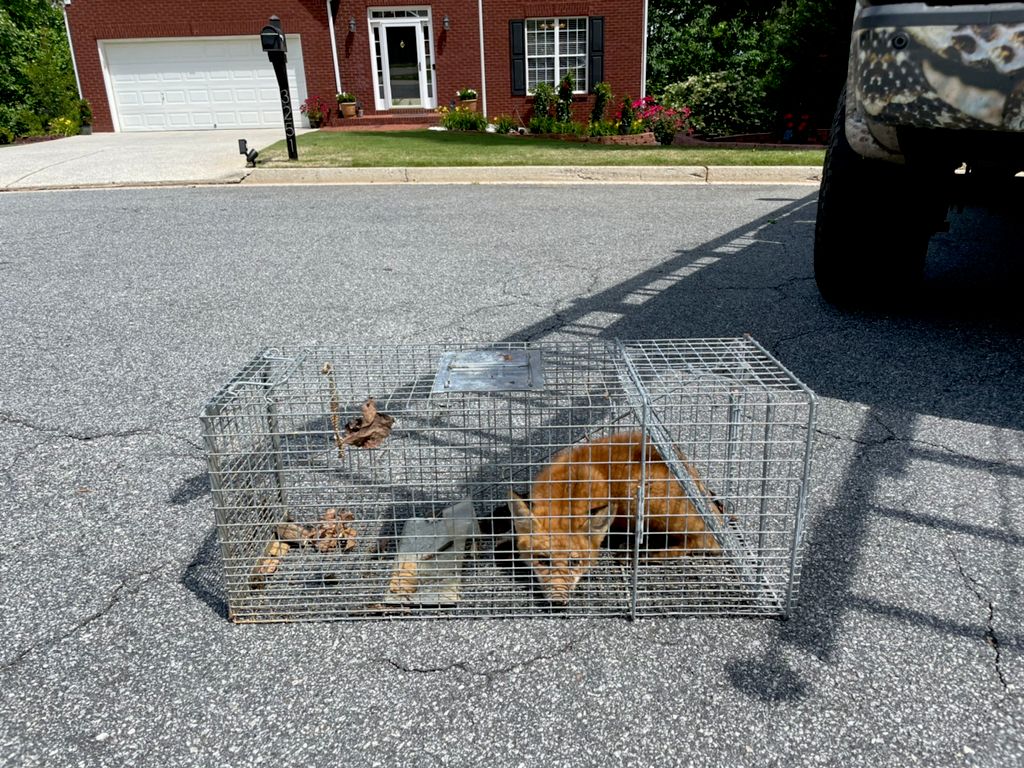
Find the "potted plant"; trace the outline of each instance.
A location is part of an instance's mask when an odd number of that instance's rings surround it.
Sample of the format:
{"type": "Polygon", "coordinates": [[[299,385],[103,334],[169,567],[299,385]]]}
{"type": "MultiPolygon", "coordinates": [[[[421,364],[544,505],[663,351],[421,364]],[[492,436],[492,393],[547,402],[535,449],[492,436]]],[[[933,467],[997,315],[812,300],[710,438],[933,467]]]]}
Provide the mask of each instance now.
{"type": "Polygon", "coordinates": [[[311,96],[304,100],[299,110],[306,115],[312,128],[319,128],[325,120],[329,109],[327,102],[319,96],[311,96]]]}
{"type": "Polygon", "coordinates": [[[78,106],[79,108],[79,118],[80,128],[79,133],[82,135],[91,135],[92,131],[92,121],[93,117],[90,104],[85,98],[79,100],[78,106]]]}
{"type": "Polygon", "coordinates": [[[357,104],[357,99],[355,95],[349,92],[341,92],[336,95],[336,99],[338,103],[341,116],[345,118],[350,118],[356,116],[357,104]]]}
{"type": "Polygon", "coordinates": [[[477,103],[478,95],[476,90],[471,88],[462,88],[457,91],[459,106],[469,111],[473,112],[477,111],[477,103]]]}

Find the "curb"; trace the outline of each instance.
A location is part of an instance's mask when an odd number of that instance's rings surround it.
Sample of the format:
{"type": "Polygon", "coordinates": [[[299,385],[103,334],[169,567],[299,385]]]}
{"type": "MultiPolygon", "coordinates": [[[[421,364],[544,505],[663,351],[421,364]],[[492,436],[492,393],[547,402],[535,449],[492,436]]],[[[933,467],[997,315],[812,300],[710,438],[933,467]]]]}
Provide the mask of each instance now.
{"type": "Polygon", "coordinates": [[[409,167],[363,168],[257,168],[217,178],[200,179],[123,181],[100,183],[78,183],[2,186],[0,192],[15,192],[103,189],[215,186],[331,185],[470,184],[490,185],[541,184],[658,184],[674,185],[695,184],[820,184],[821,168],[817,166],[501,166],[497,167],[409,167]]]}
{"type": "Polygon", "coordinates": [[[708,183],[751,184],[819,184],[821,179],[821,168],[817,166],[505,166],[498,167],[423,167],[357,168],[256,168],[241,181],[242,185],[303,185],[316,184],[357,185],[380,184],[513,184],[533,183],[572,184],[615,184],[624,183],[647,184],[704,184],[708,183]]]}

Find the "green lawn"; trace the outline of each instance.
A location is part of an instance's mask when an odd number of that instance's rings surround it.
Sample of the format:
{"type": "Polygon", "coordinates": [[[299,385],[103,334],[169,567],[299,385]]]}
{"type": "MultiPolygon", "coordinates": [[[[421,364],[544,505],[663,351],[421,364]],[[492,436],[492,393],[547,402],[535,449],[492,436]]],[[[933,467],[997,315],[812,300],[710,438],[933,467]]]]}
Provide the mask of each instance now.
{"type": "Polygon", "coordinates": [[[445,132],[416,130],[388,132],[311,132],[298,137],[299,161],[288,161],[284,140],[261,150],[257,163],[264,167],[438,167],[461,166],[584,165],[694,165],[709,166],[732,165],[823,165],[823,149],[730,149],[650,146],[636,147],[590,144],[470,132],[445,132]]]}

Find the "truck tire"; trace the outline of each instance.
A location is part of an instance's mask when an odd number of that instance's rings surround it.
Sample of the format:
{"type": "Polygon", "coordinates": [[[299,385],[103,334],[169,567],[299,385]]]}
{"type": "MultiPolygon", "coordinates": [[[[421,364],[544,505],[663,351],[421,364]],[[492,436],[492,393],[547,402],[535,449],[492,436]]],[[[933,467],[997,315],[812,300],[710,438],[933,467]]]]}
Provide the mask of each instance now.
{"type": "Polygon", "coordinates": [[[827,148],[818,200],[813,258],[815,279],[820,293],[827,302],[844,307],[885,306],[904,301],[921,280],[929,242],[933,229],[934,199],[924,180],[906,166],[862,157],[850,146],[845,133],[845,89],[835,115],[827,148]]]}

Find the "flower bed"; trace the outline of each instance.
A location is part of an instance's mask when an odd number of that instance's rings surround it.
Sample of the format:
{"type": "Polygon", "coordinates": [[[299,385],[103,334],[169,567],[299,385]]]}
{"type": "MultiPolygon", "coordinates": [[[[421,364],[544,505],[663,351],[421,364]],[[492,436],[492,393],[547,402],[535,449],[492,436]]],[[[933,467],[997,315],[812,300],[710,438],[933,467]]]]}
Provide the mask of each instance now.
{"type": "Polygon", "coordinates": [[[594,143],[612,145],[656,145],[658,142],[653,132],[645,132],[637,134],[588,137],[587,142],[594,143]]]}
{"type": "Polygon", "coordinates": [[[658,143],[652,131],[643,133],[626,135],[592,136],[594,137],[577,136],[572,134],[554,133],[528,134],[509,134],[528,138],[545,139],[581,143],[593,143],[607,145],[654,145],[658,143]]]}

